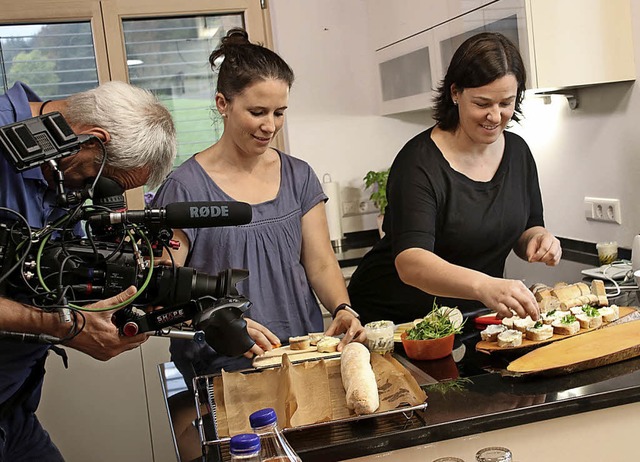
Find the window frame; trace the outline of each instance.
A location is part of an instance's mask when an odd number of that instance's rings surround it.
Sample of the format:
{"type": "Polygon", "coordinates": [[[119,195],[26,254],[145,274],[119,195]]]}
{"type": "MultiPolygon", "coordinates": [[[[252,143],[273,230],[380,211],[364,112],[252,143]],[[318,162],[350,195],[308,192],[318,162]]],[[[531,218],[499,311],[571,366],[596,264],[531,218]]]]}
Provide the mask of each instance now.
{"type": "MultiPolygon", "coordinates": [[[[115,80],[129,82],[122,19],[133,19],[238,13],[243,15],[246,28],[252,41],[273,49],[273,44],[268,5],[264,0],[190,0],[186,2],[178,2],[174,0],[24,0],[3,5],[0,25],[6,25],[71,21],[90,21],[94,44],[98,77],[99,83],[115,80]]],[[[140,209],[144,207],[144,189],[141,187],[125,192],[128,209],[140,209]]],[[[284,136],[282,130],[274,141],[274,146],[282,150],[284,146],[284,136]]]]}

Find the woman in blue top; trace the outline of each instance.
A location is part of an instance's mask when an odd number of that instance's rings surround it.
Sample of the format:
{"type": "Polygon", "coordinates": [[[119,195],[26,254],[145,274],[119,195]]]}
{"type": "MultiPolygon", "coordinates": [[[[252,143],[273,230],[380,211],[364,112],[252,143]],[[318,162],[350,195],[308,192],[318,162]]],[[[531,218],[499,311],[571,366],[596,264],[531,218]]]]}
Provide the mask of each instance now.
{"type": "Polygon", "coordinates": [[[364,341],[364,331],[357,316],[348,307],[349,301],[344,280],[330,243],[324,205],[326,198],[316,175],[307,163],[268,146],[282,127],[294,76],[289,66],[275,53],[262,46],[250,43],[244,29],[233,29],[223,38],[221,46],[210,55],[210,62],[218,77],[215,105],[224,123],[223,134],[218,142],[193,156],[171,174],[156,195],[156,205],[185,201],[242,201],[252,205],[252,222],[241,226],[175,230],[175,236],[182,244],[174,254],[175,261],[212,275],[229,268],[249,269],[249,277],[238,284],[238,291],[252,301],[253,305],[246,313],[249,334],[257,342],[243,360],[219,357],[211,347],[184,340],[171,340],[172,359],[185,375],[210,373],[223,367],[227,370],[248,366],[250,357],[271,349],[273,345],[288,342],[288,337],[324,331],[322,317],[314,292],[334,317],[326,335],[345,334],[339,348],[353,340],[364,341]]]}

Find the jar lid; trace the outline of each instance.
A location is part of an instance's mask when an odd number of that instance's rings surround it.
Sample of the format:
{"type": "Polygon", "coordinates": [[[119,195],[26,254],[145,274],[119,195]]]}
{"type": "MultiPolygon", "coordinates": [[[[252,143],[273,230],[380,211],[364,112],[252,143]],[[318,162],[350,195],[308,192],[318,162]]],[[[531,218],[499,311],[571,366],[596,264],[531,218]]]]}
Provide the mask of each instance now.
{"type": "Polygon", "coordinates": [[[277,421],[277,416],[275,410],[272,408],[266,408],[255,412],[251,414],[249,418],[251,427],[254,428],[262,427],[273,423],[277,421]]]}
{"type": "Polygon", "coordinates": [[[489,447],[479,450],[476,454],[476,462],[512,462],[512,454],[510,450],[504,447],[489,447]]]}
{"type": "Polygon", "coordinates": [[[233,454],[239,454],[257,452],[260,450],[260,439],[258,435],[253,433],[246,433],[233,436],[230,440],[230,452],[233,454]]]}

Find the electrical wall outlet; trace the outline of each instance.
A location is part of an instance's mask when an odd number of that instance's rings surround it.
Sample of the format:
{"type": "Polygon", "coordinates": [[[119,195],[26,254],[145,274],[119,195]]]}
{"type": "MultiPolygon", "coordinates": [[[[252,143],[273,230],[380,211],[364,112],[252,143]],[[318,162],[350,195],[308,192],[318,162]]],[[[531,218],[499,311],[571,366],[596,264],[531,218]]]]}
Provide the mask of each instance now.
{"type": "Polygon", "coordinates": [[[621,200],[617,199],[590,197],[584,197],[584,210],[585,218],[588,220],[607,222],[622,224],[620,201],[621,200]]]}
{"type": "Polygon", "coordinates": [[[362,214],[379,213],[379,209],[375,206],[374,202],[370,200],[365,200],[367,201],[361,201],[359,204],[359,210],[360,214],[362,214]]]}
{"type": "Polygon", "coordinates": [[[359,203],[355,201],[346,201],[342,203],[343,216],[347,217],[348,216],[354,216],[359,214],[360,213],[359,208],[359,203]]]}

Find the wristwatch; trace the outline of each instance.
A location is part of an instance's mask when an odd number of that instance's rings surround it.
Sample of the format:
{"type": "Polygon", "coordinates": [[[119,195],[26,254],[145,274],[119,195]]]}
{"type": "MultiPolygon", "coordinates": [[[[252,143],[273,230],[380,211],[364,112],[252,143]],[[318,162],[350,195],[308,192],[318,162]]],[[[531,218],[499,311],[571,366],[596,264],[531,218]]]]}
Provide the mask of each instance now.
{"type": "Polygon", "coordinates": [[[350,305],[346,303],[341,303],[343,304],[338,305],[334,311],[333,310],[332,316],[335,320],[335,318],[339,311],[344,310],[348,312],[358,319],[360,318],[360,316],[356,311],[352,309],[350,305]]]}

